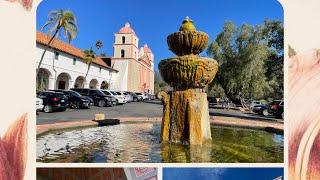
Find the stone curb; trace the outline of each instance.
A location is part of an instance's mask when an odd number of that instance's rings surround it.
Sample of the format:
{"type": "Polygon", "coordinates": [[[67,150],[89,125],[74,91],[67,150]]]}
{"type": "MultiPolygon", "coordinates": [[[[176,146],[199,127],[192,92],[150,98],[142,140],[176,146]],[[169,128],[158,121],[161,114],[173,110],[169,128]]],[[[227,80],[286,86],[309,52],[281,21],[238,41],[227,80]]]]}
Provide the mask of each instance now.
{"type": "MultiPolygon", "coordinates": [[[[283,134],[283,124],[281,123],[274,122],[270,122],[255,120],[248,120],[242,119],[236,118],[238,119],[227,117],[216,117],[212,118],[211,116],[211,124],[221,126],[232,127],[247,128],[252,129],[267,130],[265,131],[281,134],[283,134]]],[[[78,120],[80,121],[64,122],[60,122],[52,124],[47,124],[37,125],[37,137],[46,134],[50,132],[64,129],[65,130],[69,129],[73,129],[85,127],[90,127],[95,126],[98,124],[97,123],[91,120],[78,120]]],[[[154,117],[150,118],[146,117],[119,117],[117,118],[112,118],[115,119],[119,119],[121,123],[130,123],[157,122],[161,122],[162,118],[163,117],[154,117]]]]}

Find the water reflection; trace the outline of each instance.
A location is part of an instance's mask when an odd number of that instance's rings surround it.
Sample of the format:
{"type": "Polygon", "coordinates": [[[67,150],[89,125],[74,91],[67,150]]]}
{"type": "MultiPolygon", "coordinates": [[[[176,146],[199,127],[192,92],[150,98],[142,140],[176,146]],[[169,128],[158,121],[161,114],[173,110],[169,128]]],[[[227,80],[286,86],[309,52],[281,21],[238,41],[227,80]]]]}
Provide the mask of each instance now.
{"type": "Polygon", "coordinates": [[[52,133],[41,137],[37,139],[37,160],[44,162],[121,162],[125,163],[134,162],[208,162],[279,162],[283,162],[283,136],[261,131],[236,128],[218,127],[212,127],[212,142],[201,146],[188,146],[176,144],[159,143],[160,131],[160,124],[144,123],[133,123],[131,124],[122,124],[114,126],[102,127],[96,127],[52,133]]]}

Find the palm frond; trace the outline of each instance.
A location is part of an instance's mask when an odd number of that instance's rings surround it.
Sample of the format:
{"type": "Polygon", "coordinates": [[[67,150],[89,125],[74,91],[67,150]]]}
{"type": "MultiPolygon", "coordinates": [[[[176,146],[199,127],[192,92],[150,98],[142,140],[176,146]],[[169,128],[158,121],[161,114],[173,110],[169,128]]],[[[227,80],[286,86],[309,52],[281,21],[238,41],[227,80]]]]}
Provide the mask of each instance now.
{"type": "Polygon", "coordinates": [[[84,55],[84,61],[88,64],[90,64],[96,57],[96,55],[92,48],[91,48],[87,50],[85,50],[83,51],[84,55]]]}

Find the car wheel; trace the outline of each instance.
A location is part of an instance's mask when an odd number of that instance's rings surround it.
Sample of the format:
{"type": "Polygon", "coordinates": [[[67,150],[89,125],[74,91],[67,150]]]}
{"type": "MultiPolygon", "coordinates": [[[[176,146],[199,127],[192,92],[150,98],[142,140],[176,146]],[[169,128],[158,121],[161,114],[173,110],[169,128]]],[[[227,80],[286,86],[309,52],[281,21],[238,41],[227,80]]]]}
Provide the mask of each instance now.
{"type": "Polygon", "coordinates": [[[72,102],[71,104],[71,108],[74,109],[79,109],[80,107],[80,103],[78,102],[72,102]]]}
{"type": "Polygon", "coordinates": [[[114,106],[113,102],[108,103],[109,106],[112,107],[114,106]]]}
{"type": "Polygon", "coordinates": [[[284,112],[282,112],[281,117],[283,120],[284,118],[284,112]]]}
{"type": "Polygon", "coordinates": [[[267,109],[266,109],[262,111],[262,115],[264,116],[268,116],[269,114],[267,109]]]}
{"type": "Polygon", "coordinates": [[[66,111],[66,108],[62,108],[64,109],[61,109],[61,112],[66,111]]]}
{"type": "Polygon", "coordinates": [[[79,102],[74,103],[76,104],[76,109],[80,109],[81,107],[81,103],[79,102]]]}
{"type": "Polygon", "coordinates": [[[102,107],[106,106],[106,102],[103,100],[99,100],[98,105],[98,107],[102,107]]]}
{"type": "Polygon", "coordinates": [[[44,112],[48,113],[52,112],[52,106],[50,105],[45,105],[43,111],[44,109],[44,112]]]}
{"type": "Polygon", "coordinates": [[[139,100],[136,98],[134,98],[133,101],[136,102],[139,100]]]}

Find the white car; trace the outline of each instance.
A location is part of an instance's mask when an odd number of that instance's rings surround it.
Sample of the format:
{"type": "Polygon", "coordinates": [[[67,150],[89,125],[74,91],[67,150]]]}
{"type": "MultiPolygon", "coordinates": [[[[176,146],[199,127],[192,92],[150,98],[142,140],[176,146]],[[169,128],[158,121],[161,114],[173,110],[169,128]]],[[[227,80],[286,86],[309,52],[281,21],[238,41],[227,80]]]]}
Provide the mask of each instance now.
{"type": "Polygon", "coordinates": [[[101,91],[107,95],[109,95],[115,97],[117,101],[117,104],[125,104],[126,102],[125,98],[123,97],[125,96],[120,95],[113,91],[105,90],[103,90],[101,91]]]}
{"type": "Polygon", "coordinates": [[[130,99],[129,95],[126,94],[126,93],[118,91],[116,91],[116,93],[122,95],[127,103],[128,101],[129,103],[130,99]]]}
{"type": "Polygon", "coordinates": [[[147,100],[149,99],[148,94],[142,93],[135,93],[138,97],[142,99],[142,101],[147,100]]]}
{"type": "Polygon", "coordinates": [[[259,101],[252,101],[250,104],[250,109],[252,109],[256,106],[258,105],[262,105],[263,104],[259,101]]]}
{"type": "Polygon", "coordinates": [[[43,100],[39,98],[36,98],[36,111],[42,111],[43,107],[44,107],[43,102],[43,100]]]}
{"type": "Polygon", "coordinates": [[[123,93],[125,97],[128,101],[126,102],[133,102],[133,96],[129,93],[124,91],[120,92],[123,93]]]}
{"type": "Polygon", "coordinates": [[[142,93],[143,97],[142,95],[143,99],[144,100],[149,100],[149,95],[146,93],[142,93]]]}

